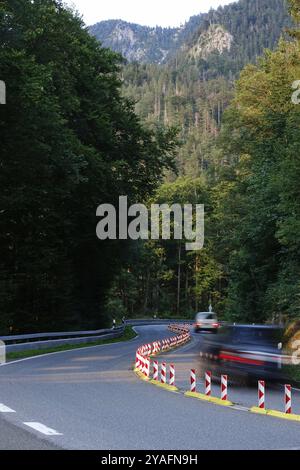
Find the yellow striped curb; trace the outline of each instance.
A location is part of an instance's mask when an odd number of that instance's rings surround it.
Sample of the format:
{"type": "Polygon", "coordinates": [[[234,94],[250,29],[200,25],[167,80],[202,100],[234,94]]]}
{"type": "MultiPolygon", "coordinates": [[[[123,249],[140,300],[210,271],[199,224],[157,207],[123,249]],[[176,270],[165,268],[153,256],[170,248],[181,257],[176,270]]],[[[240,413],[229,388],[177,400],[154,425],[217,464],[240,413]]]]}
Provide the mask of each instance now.
{"type": "Polygon", "coordinates": [[[268,413],[268,411],[264,409],[258,408],[260,407],[252,406],[254,407],[250,408],[250,411],[257,414],[267,415],[268,413]]]}
{"type": "Polygon", "coordinates": [[[162,384],[161,382],[153,380],[150,380],[150,383],[166,390],[170,391],[175,392],[179,391],[177,387],[176,386],[172,386],[167,384],[162,384]]]}
{"type": "Polygon", "coordinates": [[[300,415],[292,414],[286,414],[286,413],[274,410],[265,410],[261,409],[258,407],[252,407],[250,410],[252,413],[261,414],[287,420],[300,422],[300,415]]]}
{"type": "Polygon", "coordinates": [[[233,403],[230,401],[226,400],[222,400],[219,398],[213,397],[209,397],[203,394],[194,392],[185,392],[184,396],[185,395],[187,397],[194,398],[205,401],[213,403],[218,405],[225,406],[233,406],[233,403]]]}
{"type": "Polygon", "coordinates": [[[166,384],[162,384],[161,382],[153,380],[148,378],[141,372],[137,369],[133,369],[136,374],[140,379],[155,385],[169,391],[176,392],[180,390],[177,387],[166,384]]]}
{"type": "Polygon", "coordinates": [[[142,380],[149,382],[149,378],[144,375],[140,370],[136,369],[134,369],[135,374],[142,380]]]}
{"type": "MultiPolygon", "coordinates": [[[[266,416],[270,416],[291,421],[300,422],[300,415],[292,414],[286,414],[286,413],[274,410],[267,410],[254,406],[249,409],[250,412],[266,416]]],[[[204,394],[192,392],[185,392],[184,395],[190,398],[194,398],[221,406],[231,407],[235,405],[233,402],[226,400],[222,400],[219,398],[213,397],[209,397],[204,394]]],[[[177,387],[168,385],[152,379],[147,378],[144,374],[137,369],[134,369],[135,374],[142,380],[150,383],[168,391],[174,392],[178,392],[179,390],[177,387]]]]}

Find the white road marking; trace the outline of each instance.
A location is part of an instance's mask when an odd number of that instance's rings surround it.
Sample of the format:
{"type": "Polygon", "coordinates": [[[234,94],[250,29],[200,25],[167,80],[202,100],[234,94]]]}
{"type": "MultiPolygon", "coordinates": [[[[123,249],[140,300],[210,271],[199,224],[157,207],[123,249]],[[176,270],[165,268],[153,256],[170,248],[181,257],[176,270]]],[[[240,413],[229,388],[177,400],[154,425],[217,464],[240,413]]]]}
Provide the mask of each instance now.
{"type": "Polygon", "coordinates": [[[55,430],[50,428],[46,426],[41,423],[37,422],[26,422],[22,423],[41,433],[48,436],[61,436],[64,435],[60,433],[55,430]]]}
{"type": "Polygon", "coordinates": [[[15,410],[13,410],[5,405],[4,404],[0,404],[0,413],[16,413],[15,410]]]}
{"type": "Polygon", "coordinates": [[[250,410],[250,409],[244,406],[240,405],[235,405],[230,408],[232,408],[239,411],[249,412],[250,410]]]}

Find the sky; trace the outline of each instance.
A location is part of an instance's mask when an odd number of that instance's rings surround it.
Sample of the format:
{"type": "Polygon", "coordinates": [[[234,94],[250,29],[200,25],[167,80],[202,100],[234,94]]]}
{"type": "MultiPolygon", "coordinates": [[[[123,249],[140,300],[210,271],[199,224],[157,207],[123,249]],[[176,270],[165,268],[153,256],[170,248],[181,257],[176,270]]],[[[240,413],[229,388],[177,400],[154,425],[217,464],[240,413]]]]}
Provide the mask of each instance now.
{"type": "Polygon", "coordinates": [[[179,26],[192,16],[203,12],[207,12],[210,8],[216,8],[220,5],[230,4],[234,0],[65,0],[66,3],[74,6],[83,16],[83,18],[88,25],[104,20],[113,19],[121,19],[130,22],[150,26],[179,26]]]}

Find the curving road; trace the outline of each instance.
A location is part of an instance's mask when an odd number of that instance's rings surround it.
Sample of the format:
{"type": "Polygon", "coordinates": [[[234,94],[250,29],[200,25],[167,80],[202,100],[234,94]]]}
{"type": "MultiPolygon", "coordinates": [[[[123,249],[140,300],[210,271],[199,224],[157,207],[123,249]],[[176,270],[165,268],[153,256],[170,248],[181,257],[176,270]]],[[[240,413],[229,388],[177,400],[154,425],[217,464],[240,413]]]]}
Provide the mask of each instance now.
{"type": "MultiPolygon", "coordinates": [[[[68,449],[123,450],[132,449],[159,450],[244,449],[300,449],[300,424],[252,414],[243,409],[233,410],[187,398],[180,393],[171,393],[139,380],[131,370],[137,347],[141,344],[171,336],[165,326],[137,327],[139,337],[132,341],[54,354],[8,364],[0,368],[0,449],[68,449]]],[[[167,361],[177,364],[178,386],[188,389],[188,371],[197,359],[201,337],[194,336],[192,342],[177,351],[166,355],[167,361]]],[[[249,389],[232,389],[230,398],[246,406],[256,404],[256,391],[249,389]]],[[[281,404],[281,390],[271,390],[272,399],[281,404]]],[[[295,396],[295,412],[300,412],[300,398],[295,396]]]]}

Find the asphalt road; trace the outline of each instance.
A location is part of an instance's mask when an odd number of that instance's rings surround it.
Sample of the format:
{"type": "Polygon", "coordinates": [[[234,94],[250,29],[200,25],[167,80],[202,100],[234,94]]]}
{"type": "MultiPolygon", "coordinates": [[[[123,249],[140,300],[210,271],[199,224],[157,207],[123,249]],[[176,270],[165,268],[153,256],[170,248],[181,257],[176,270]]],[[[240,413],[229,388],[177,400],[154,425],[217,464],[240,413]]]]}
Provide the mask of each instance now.
{"type": "MultiPolygon", "coordinates": [[[[131,370],[137,347],[147,342],[171,336],[164,326],[138,327],[139,337],[129,343],[120,343],[54,354],[0,366],[0,449],[72,449],[117,450],[138,449],[153,450],[252,449],[300,449],[300,424],[252,414],[246,411],[229,409],[187,398],[180,393],[171,393],[139,380],[131,370]]],[[[186,389],[188,385],[188,370],[197,359],[200,337],[193,337],[193,341],[176,352],[166,355],[167,361],[178,363],[178,384],[186,389]]],[[[234,390],[243,402],[250,400],[254,391],[246,389],[241,392],[234,390]]]]}

